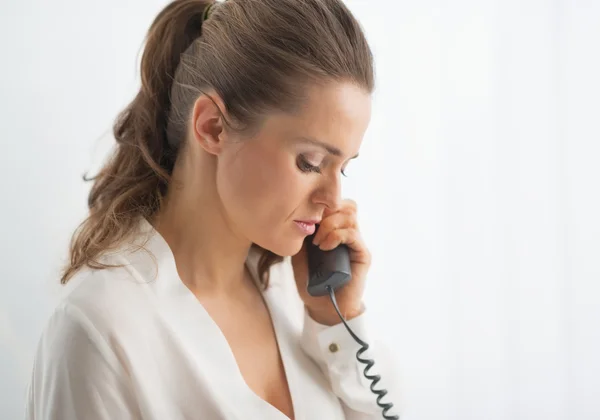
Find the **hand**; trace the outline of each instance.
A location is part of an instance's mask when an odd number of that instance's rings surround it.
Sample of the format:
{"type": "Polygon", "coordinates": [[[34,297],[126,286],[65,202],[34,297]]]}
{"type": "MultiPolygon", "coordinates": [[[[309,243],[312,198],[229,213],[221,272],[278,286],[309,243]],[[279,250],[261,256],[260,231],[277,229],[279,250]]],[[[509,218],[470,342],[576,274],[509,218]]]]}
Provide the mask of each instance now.
{"type": "MultiPolygon", "coordinates": [[[[318,230],[314,237],[313,242],[323,250],[331,250],[343,243],[348,246],[351,265],[352,278],[349,282],[335,292],[337,302],[341,313],[348,320],[360,315],[364,310],[362,298],[364,292],[366,276],[371,263],[371,256],[362,239],[357,224],[357,210],[356,203],[351,200],[343,200],[340,208],[334,211],[326,209],[318,230]]],[[[316,322],[326,325],[332,325],[342,322],[339,317],[328,295],[316,297],[309,295],[307,291],[308,271],[308,264],[306,246],[304,244],[299,253],[292,257],[292,263],[296,282],[299,293],[309,314],[316,322]]]]}

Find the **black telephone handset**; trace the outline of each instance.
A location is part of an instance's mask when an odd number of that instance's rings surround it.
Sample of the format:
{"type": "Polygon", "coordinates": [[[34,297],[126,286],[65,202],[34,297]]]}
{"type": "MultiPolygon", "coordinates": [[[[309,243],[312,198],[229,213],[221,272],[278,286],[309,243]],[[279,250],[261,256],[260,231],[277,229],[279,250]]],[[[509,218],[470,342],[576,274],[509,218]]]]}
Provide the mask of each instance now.
{"type": "Polygon", "coordinates": [[[308,293],[312,296],[321,296],[330,294],[327,286],[330,286],[334,291],[346,284],[351,280],[351,269],[349,251],[346,245],[342,244],[332,250],[324,251],[312,243],[315,233],[306,238],[307,244],[308,274],[309,273],[307,288],[308,293]]]}
{"type": "Polygon", "coordinates": [[[350,259],[348,246],[342,244],[329,251],[322,250],[312,243],[315,233],[305,238],[308,263],[308,278],[307,291],[312,296],[320,296],[329,295],[337,313],[350,334],[361,347],[356,354],[357,360],[366,365],[363,374],[371,383],[370,390],[377,395],[376,404],[382,408],[382,415],[384,419],[399,419],[399,416],[386,414],[393,407],[393,403],[384,403],[380,401],[387,393],[386,389],[376,390],[375,385],[381,380],[381,376],[367,373],[374,364],[374,360],[361,357],[364,352],[369,348],[368,344],[360,339],[352,330],[339,310],[335,297],[335,291],[349,282],[352,276],[350,259]]]}

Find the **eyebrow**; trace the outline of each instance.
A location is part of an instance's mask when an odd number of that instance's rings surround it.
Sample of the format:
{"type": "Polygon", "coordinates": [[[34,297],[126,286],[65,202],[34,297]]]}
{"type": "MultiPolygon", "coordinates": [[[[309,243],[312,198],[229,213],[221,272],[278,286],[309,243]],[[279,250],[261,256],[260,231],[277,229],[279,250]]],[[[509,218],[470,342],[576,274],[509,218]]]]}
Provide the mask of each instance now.
{"type": "MultiPolygon", "coordinates": [[[[330,145],[324,142],[318,140],[311,137],[300,136],[296,138],[300,142],[312,144],[320,147],[324,149],[329,153],[335,156],[340,157],[343,155],[342,151],[338,148],[330,145]]],[[[359,156],[358,152],[357,154],[349,159],[355,159],[359,156]]]]}

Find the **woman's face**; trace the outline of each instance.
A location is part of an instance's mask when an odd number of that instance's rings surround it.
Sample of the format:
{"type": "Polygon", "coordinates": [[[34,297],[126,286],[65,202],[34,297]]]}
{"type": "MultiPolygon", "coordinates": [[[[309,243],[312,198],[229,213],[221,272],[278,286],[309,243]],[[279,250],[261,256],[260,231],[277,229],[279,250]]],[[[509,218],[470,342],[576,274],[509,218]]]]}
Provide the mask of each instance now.
{"type": "Polygon", "coordinates": [[[301,248],[304,239],[310,232],[310,226],[303,226],[302,221],[319,222],[326,207],[334,209],[339,205],[341,198],[341,177],[350,160],[357,155],[370,119],[371,96],[363,90],[350,83],[341,83],[312,89],[306,104],[300,112],[294,115],[274,114],[266,117],[258,133],[250,139],[226,142],[218,157],[216,180],[218,193],[233,229],[250,241],[281,256],[295,255],[301,248]]]}

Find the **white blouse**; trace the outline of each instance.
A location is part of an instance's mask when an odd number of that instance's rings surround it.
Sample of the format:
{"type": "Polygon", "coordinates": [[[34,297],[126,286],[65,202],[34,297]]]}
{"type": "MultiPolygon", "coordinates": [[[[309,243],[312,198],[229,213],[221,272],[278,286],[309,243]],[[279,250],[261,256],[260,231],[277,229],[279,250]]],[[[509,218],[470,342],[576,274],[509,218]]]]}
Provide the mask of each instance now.
{"type": "MultiPolygon", "coordinates": [[[[68,291],[49,319],[38,345],[28,394],[26,420],[111,420],[142,419],[147,420],[236,419],[286,420],[287,416],[254,393],[244,380],[225,336],[190,290],[179,280],[173,255],[166,241],[145,219],[136,243],[144,243],[145,250],[129,246],[106,257],[106,261],[127,266],[102,270],[83,269],[69,282],[68,291]]],[[[320,325],[307,315],[297,291],[290,256],[271,267],[269,287],[263,293],[273,324],[291,394],[296,420],[350,420],[382,418],[381,410],[363,375],[364,366],[355,359],[359,347],[341,323],[334,326],[320,325]]],[[[364,354],[376,361],[369,373],[379,373],[383,377],[376,388],[386,387],[389,393],[382,402],[395,402],[394,408],[387,414],[398,414],[397,378],[390,356],[381,345],[374,349],[366,327],[365,314],[348,321],[354,332],[372,347],[364,354]]],[[[250,252],[246,265],[256,280],[258,252],[250,252]]]]}

